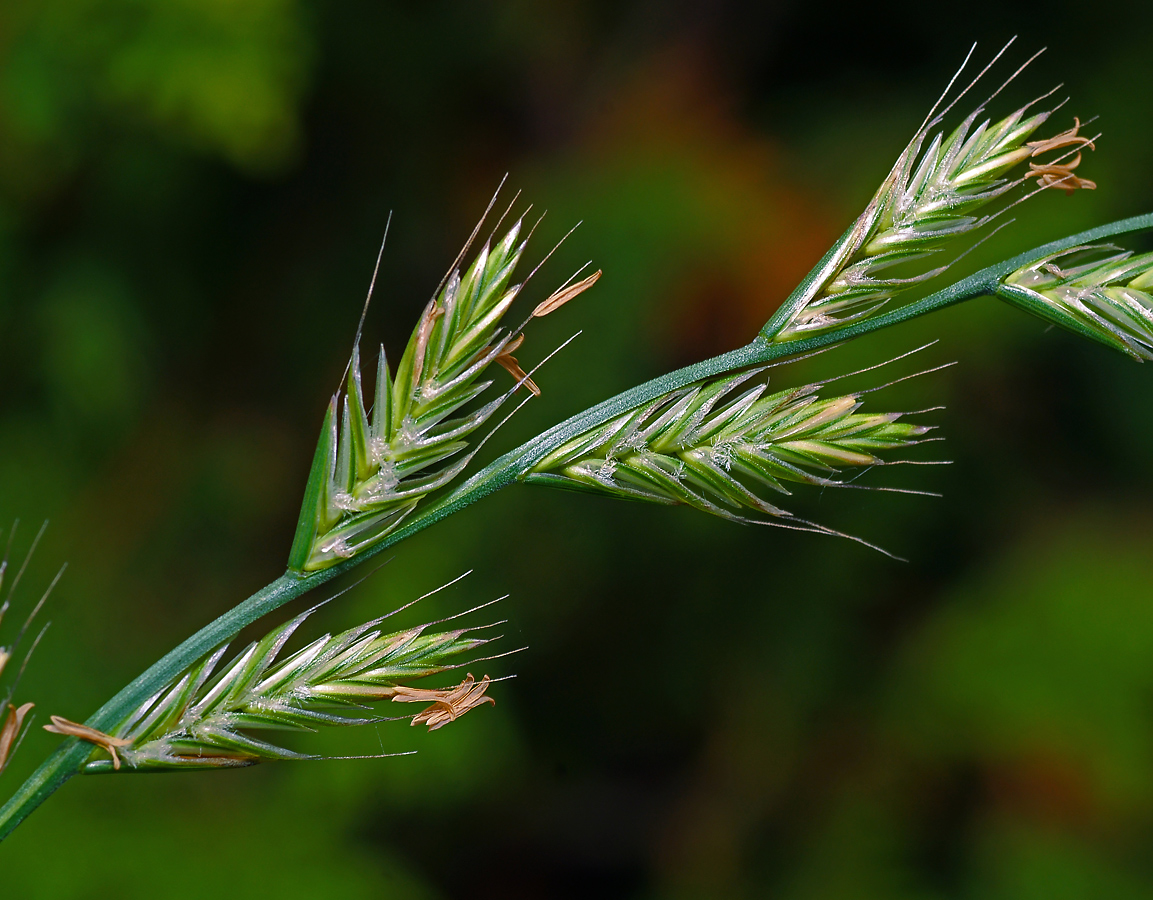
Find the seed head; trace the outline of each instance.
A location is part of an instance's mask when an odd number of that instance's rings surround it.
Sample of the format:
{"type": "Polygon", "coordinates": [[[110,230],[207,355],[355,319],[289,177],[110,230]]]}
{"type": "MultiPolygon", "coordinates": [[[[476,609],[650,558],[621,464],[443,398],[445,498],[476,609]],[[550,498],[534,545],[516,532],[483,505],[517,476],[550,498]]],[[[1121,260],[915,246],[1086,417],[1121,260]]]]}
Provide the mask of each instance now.
{"type": "Polygon", "coordinates": [[[1153,359],[1153,253],[1135,254],[1111,244],[1078,246],[1034,260],[1004,278],[996,293],[1003,299],[1051,322],[1115,348],[1140,361],[1153,359]]]}
{"type": "Polygon", "coordinates": [[[766,336],[782,342],[828,331],[877,314],[891,299],[945,272],[951,264],[940,255],[957,239],[984,227],[994,216],[981,210],[1033,177],[1041,188],[1059,188],[1071,193],[1078,189],[1094,189],[1096,184],[1071,172],[1080,162],[1080,153],[1069,163],[1063,155],[1049,162],[1030,163],[1030,171],[1022,177],[1012,177],[1012,169],[1049,151],[1094,149],[1093,140],[1080,135],[1081,122],[1075,118],[1073,127],[1050,138],[1028,140],[1051,117],[1053,110],[1028,115],[1031,103],[1000,120],[977,122],[984,113],[984,104],[973,111],[947,138],[942,131],[929,139],[944,113],[930,117],[910,142],[862,215],[807,282],[766,326],[766,336]]]}
{"type": "Polygon", "coordinates": [[[899,421],[901,414],[861,414],[862,396],[856,393],[822,400],[815,384],[768,394],[768,381],[746,387],[757,371],[705,381],[670,393],[576,437],[537,463],[524,480],[664,504],[684,504],[735,521],[751,521],[749,517],[790,518],[790,513],[766,499],[769,491],[789,495],[788,483],[843,486],[838,474],[842,468],[881,465],[884,451],[907,448],[921,442],[930,427],[899,421]]]}
{"type": "MultiPolygon", "coordinates": [[[[309,610],[249,645],[226,665],[220,666],[228,647],[221,647],[197,662],[132,713],[109,734],[53,716],[49,731],[75,736],[104,748],[112,755],[111,770],[138,770],[239,767],[269,760],[313,758],[254,735],[264,730],[313,730],[322,726],[349,726],[385,722],[366,707],[369,702],[393,698],[405,702],[423,700],[434,705],[417,716],[434,730],[491,698],[484,696],[490,679],[474,684],[471,677],[450,690],[421,690],[410,683],[455,667],[454,659],[488,642],[468,628],[432,632],[430,624],[382,635],[377,619],[336,635],[327,634],[281,659],[285,644],[313,611],[309,610]]],[[[101,759],[88,764],[88,771],[106,771],[110,763],[101,759]]]]}
{"type": "MultiPolygon", "coordinates": [[[[535,395],[541,392],[512,355],[524,339],[519,329],[505,332],[500,323],[525,285],[510,282],[527,245],[519,220],[496,243],[486,242],[463,273],[459,266],[468,249],[467,245],[422,313],[398,365],[393,371],[381,346],[373,403],[365,403],[359,346],[354,347],[342,391],[332,398],[321,431],[289,560],[290,569],[305,573],[327,568],[365,552],[397,529],[424,498],[455,480],[468,465],[478,446],[473,440],[512,392],[468,410],[493,382],[481,379],[493,363],[503,367],[535,395]]],[[[589,288],[599,277],[599,272],[552,294],[528,317],[547,315],[589,288]]]]}

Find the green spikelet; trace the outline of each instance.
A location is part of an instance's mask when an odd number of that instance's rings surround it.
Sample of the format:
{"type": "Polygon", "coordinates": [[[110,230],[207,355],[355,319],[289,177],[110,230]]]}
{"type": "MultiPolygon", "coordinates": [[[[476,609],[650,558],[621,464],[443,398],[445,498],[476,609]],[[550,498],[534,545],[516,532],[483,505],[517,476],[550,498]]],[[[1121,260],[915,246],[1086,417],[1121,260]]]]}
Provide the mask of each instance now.
{"type": "Polygon", "coordinates": [[[996,292],[1002,299],[1069,330],[1117,349],[1140,361],[1153,359],[1153,253],[1137,255],[1110,244],[1089,244],[1048,255],[1027,264],[1006,277],[996,292]]]}
{"type": "Polygon", "coordinates": [[[519,220],[493,248],[486,243],[463,275],[454,270],[437,296],[425,307],[393,377],[381,346],[371,415],[364,400],[359,349],[354,350],[344,391],[332,398],[321,432],[289,561],[290,568],[303,573],[325,568],[357,555],[397,528],[424,497],[455,480],[471,459],[469,438],[483,426],[509,396],[508,392],[466,414],[460,411],[493,384],[481,377],[517,336],[498,327],[521,289],[510,281],[525,248],[519,220]]]}
{"type": "Polygon", "coordinates": [[[781,495],[789,495],[788,484],[840,485],[837,475],[842,468],[882,465],[881,452],[910,447],[920,442],[931,427],[902,422],[900,413],[869,414],[858,412],[862,402],[858,394],[821,399],[816,384],[769,394],[767,381],[739,390],[761,370],[698,383],[668,394],[572,440],[540,461],[526,477],[527,481],[664,504],[683,504],[732,520],[749,521],[749,515],[788,518],[791,514],[765,499],[766,490],[781,495]]]}
{"type": "Polygon", "coordinates": [[[939,132],[922,152],[923,145],[941,117],[928,121],[902,153],[892,171],[859,219],[827,256],[820,269],[765,327],[764,337],[786,342],[818,334],[876,315],[895,296],[916,287],[944,272],[949,265],[927,265],[947,249],[951,242],[984,226],[992,217],[977,212],[1029,178],[1037,178],[1040,185],[1072,191],[1075,187],[1095,187],[1093,183],[1064,172],[1080,163],[1079,148],[1093,146],[1089,139],[1078,136],[1079,122],[1072,129],[1048,140],[1027,140],[1052,115],[1049,111],[1026,117],[1026,106],[999,121],[976,124],[984,108],[975,109],[947,138],[939,132]],[[1022,178],[1010,178],[1008,172],[1021,164],[1048,151],[1063,151],[1048,165],[1032,164],[1022,178]],[[1075,159],[1058,165],[1075,153],[1075,159]]]}
{"type": "MultiPolygon", "coordinates": [[[[289,639],[311,613],[311,609],[249,645],[218,673],[227,645],[207,655],[142,704],[108,736],[97,732],[85,739],[116,749],[116,757],[91,760],[86,767],[89,772],[238,767],[273,759],[305,759],[310,757],[251,734],[271,730],[308,732],[322,726],[350,726],[386,721],[370,713],[364,703],[388,699],[419,700],[453,695],[451,691],[405,690],[406,684],[453,668],[453,659],[488,642],[465,629],[428,633],[428,624],[384,635],[378,629],[380,618],[334,636],[325,635],[281,661],[277,659],[289,639]]],[[[474,686],[470,676],[471,705],[458,703],[452,717],[490,698],[482,698],[488,679],[474,686]]],[[[62,731],[84,737],[80,730],[62,731]]]]}

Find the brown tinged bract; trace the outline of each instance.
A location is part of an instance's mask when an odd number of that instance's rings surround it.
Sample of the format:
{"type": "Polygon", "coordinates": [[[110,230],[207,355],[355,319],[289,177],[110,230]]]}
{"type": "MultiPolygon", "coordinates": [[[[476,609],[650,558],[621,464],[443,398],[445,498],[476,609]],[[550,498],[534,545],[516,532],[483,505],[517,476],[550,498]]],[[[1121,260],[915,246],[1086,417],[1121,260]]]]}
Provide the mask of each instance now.
{"type": "Polygon", "coordinates": [[[596,283],[602,275],[602,270],[597,270],[595,273],[570,286],[560,289],[540,303],[533,311],[532,317],[544,317],[555,311],[596,283]]]}
{"type": "Polygon", "coordinates": [[[34,707],[34,703],[29,702],[17,707],[8,703],[9,712],[0,731],[0,774],[4,771],[14,750],[27,713],[34,707]]]}

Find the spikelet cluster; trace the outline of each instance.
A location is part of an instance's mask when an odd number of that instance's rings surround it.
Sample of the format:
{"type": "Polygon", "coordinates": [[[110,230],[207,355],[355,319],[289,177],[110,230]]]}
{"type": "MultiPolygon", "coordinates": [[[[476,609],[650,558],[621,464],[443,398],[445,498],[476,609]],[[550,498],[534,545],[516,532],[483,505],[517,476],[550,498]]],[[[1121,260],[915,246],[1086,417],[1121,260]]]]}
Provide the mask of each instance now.
{"type": "Polygon", "coordinates": [[[326,413],[289,566],[308,572],[351,557],[395,529],[426,495],[449,483],[468,465],[467,438],[483,426],[508,396],[504,394],[466,415],[453,415],[493,384],[480,378],[507,347],[514,335],[497,336],[497,328],[521,287],[509,283],[525,248],[519,220],[493,248],[486,244],[463,275],[455,269],[437,295],[426,305],[395,372],[391,373],[383,346],[380,350],[371,422],[364,397],[358,349],[353,352],[344,393],[333,397],[326,413]]]}
{"type": "Polygon", "coordinates": [[[750,521],[749,515],[789,519],[791,514],[765,498],[770,494],[789,495],[788,484],[841,485],[838,475],[842,469],[882,464],[881,452],[907,448],[919,443],[932,427],[901,421],[902,413],[861,413],[861,395],[852,394],[821,399],[817,383],[769,394],[767,380],[749,387],[745,385],[763,369],[698,383],[665,395],[576,438],[541,460],[526,477],[528,481],[663,504],[684,504],[731,520],[750,521]]]}
{"type": "Polygon", "coordinates": [[[1153,253],[1135,254],[1110,244],[1096,244],[1077,247],[1037,259],[1007,276],[997,294],[1002,298],[1061,326],[1109,345],[1140,361],[1153,359],[1153,253]]]}
{"type": "Polygon", "coordinates": [[[977,124],[984,108],[975,109],[947,138],[939,131],[925,149],[924,143],[940,118],[929,121],[904,150],[892,171],[842,243],[823,276],[815,282],[774,336],[777,341],[793,340],[833,329],[873,316],[895,296],[943,273],[949,265],[932,266],[929,262],[944,252],[952,241],[984,226],[993,218],[978,211],[1031,177],[1039,186],[1066,190],[1096,187],[1092,182],[1074,175],[1070,170],[1080,163],[1079,147],[1093,147],[1090,140],[1077,134],[1081,124],[1048,140],[1028,140],[1052,114],[1048,111],[1028,116],[1028,105],[995,123],[987,120],[977,124]],[[1046,163],[1031,163],[1022,178],[1008,176],[1013,168],[1052,150],[1060,154],[1046,163]]]}
{"type": "Polygon", "coordinates": [[[218,671],[228,646],[209,654],[152,697],[108,735],[54,716],[47,730],[81,738],[103,749],[109,757],[88,762],[87,771],[166,769],[221,768],[251,765],[261,760],[314,758],[252,735],[252,731],[311,731],[323,726],[348,726],[387,721],[370,713],[365,703],[392,698],[401,702],[427,701],[433,706],[422,713],[425,722],[437,712],[444,720],[446,706],[454,717],[490,698],[483,697],[488,679],[477,685],[469,675],[466,691],[407,688],[407,683],[454,668],[453,659],[488,642],[465,629],[429,633],[427,625],[387,634],[379,631],[380,618],[337,635],[325,635],[282,660],[277,660],[287,641],[311,613],[311,609],[253,643],[218,671]]]}
{"type": "MultiPolygon", "coordinates": [[[[484,426],[518,386],[540,393],[512,355],[524,340],[520,329],[501,329],[501,323],[523,286],[510,283],[528,241],[521,239],[522,223],[518,220],[493,247],[487,241],[463,275],[455,267],[440,290],[426,306],[394,373],[381,345],[372,407],[366,405],[358,347],[352,354],[344,391],[332,397],[322,428],[291,553],[289,567],[302,573],[325,568],[357,555],[395,530],[426,496],[453,481],[468,464],[477,447],[469,439],[484,426]],[[515,380],[512,388],[477,408],[465,409],[494,383],[483,378],[493,362],[509,371],[515,380]]],[[[596,282],[600,272],[560,289],[537,306],[529,318],[547,315],[596,282]]]]}

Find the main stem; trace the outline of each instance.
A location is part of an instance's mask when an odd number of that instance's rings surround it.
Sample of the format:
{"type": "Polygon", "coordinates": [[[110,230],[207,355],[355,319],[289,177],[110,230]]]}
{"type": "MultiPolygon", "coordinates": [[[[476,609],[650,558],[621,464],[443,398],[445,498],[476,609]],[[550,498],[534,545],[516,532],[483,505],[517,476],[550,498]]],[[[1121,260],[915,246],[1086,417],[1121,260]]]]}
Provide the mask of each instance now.
{"type": "MultiPolygon", "coordinates": [[[[901,323],[936,310],[980,296],[996,293],[1003,276],[1043,255],[1124,232],[1153,227],[1153,213],[1105,225],[1040,247],[988,268],[927,297],[882,315],[802,340],[775,342],[770,326],[746,346],[659,377],[620,394],[566,420],[491,463],[441,501],[361,555],[336,566],[306,576],[289,571],[178,645],[105,703],[85,724],[107,733],[201,657],[232,638],[246,626],[279,607],[363,563],[365,559],[520,479],[543,457],[572,438],[650,400],[694,382],[734,370],[798,356],[808,352],[901,323]]],[[[39,805],[81,769],[92,750],[91,744],[67,737],[0,809],[0,840],[4,839],[39,805]]],[[[784,305],[807,289],[824,264],[823,260],[784,305]]]]}

